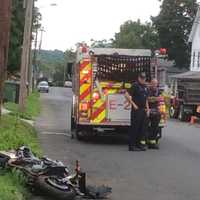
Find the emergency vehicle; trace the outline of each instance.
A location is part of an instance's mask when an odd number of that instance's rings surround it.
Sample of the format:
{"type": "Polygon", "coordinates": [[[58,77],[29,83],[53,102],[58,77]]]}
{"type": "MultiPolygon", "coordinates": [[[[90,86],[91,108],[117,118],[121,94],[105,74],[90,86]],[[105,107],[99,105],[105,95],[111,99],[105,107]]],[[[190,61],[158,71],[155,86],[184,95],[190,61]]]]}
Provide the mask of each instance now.
{"type": "Polygon", "coordinates": [[[80,45],[77,50],[77,56],[75,66],[73,67],[72,78],[73,100],[71,116],[71,127],[75,132],[78,139],[81,139],[85,136],[90,135],[114,133],[124,132],[126,131],[122,131],[130,126],[131,106],[125,96],[125,92],[130,89],[133,82],[136,81],[138,73],[145,72],[147,77],[147,81],[150,81],[152,73],[151,66],[151,50],[141,49],[129,49],[95,48],[90,48],[86,45],[80,45]]]}

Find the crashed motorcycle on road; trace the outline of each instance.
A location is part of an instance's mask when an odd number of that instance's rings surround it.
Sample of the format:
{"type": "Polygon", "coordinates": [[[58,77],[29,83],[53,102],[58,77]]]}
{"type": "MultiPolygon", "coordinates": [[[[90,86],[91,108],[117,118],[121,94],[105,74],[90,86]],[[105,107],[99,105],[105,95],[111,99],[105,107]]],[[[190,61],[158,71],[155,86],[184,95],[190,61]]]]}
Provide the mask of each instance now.
{"type": "Polygon", "coordinates": [[[16,150],[6,151],[0,151],[0,168],[13,168],[21,171],[27,177],[27,181],[28,185],[45,193],[58,199],[72,200],[78,196],[83,198],[92,199],[105,199],[111,192],[111,188],[105,186],[97,187],[86,187],[86,177],[85,173],[81,172],[80,166],[78,161],[76,161],[76,166],[74,174],[70,174],[69,169],[61,162],[52,160],[46,157],[39,158],[35,156],[28,147],[24,146],[16,150]]]}

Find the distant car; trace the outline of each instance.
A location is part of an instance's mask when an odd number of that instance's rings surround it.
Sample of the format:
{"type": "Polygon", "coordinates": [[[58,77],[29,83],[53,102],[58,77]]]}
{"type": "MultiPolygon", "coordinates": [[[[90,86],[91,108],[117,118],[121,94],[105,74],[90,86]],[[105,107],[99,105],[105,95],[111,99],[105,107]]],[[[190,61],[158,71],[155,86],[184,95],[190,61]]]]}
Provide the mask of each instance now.
{"type": "Polygon", "coordinates": [[[48,82],[44,81],[43,81],[39,83],[38,86],[38,91],[40,92],[44,92],[48,93],[49,91],[49,86],[48,82]]]}
{"type": "Polygon", "coordinates": [[[65,81],[64,87],[71,88],[72,86],[72,82],[70,81],[65,81]]]}

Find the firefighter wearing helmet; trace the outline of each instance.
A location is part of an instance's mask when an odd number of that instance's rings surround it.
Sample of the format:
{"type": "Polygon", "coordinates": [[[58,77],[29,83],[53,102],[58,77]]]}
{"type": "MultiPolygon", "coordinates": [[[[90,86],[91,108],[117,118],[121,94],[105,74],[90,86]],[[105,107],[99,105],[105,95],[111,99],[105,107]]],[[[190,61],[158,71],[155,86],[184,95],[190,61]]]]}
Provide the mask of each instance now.
{"type": "Polygon", "coordinates": [[[157,143],[157,137],[159,130],[159,124],[161,119],[161,115],[159,109],[159,102],[158,97],[160,96],[160,92],[158,87],[158,83],[157,79],[152,79],[149,90],[149,97],[148,99],[150,111],[149,120],[149,125],[148,142],[148,147],[151,149],[159,149],[159,147],[157,143]]]}

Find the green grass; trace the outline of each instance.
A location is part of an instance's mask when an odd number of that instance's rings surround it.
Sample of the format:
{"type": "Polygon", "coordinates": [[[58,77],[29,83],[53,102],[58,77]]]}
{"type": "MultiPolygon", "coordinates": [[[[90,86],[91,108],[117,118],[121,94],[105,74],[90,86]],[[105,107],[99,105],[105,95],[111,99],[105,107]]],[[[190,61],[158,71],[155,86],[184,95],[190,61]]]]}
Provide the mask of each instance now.
{"type": "Polygon", "coordinates": [[[24,145],[28,145],[36,154],[40,153],[40,149],[36,131],[35,130],[34,128],[25,122],[22,121],[18,118],[14,116],[6,115],[4,116],[3,116],[0,122],[0,150],[16,149],[17,148],[20,146],[24,145]]]}
{"type": "Polygon", "coordinates": [[[30,120],[33,120],[40,112],[39,94],[38,92],[33,92],[27,99],[26,103],[26,107],[25,112],[21,113],[20,111],[19,113],[19,105],[14,103],[10,103],[10,102],[4,104],[5,108],[9,110],[10,110],[12,115],[17,115],[22,118],[30,120]]]}
{"type": "MultiPolygon", "coordinates": [[[[18,105],[11,103],[7,103],[5,107],[11,111],[12,111],[12,115],[3,115],[0,121],[0,150],[4,150],[15,149],[23,145],[29,146],[36,155],[41,155],[41,150],[37,136],[36,130],[32,126],[25,122],[20,120],[20,116],[26,119],[33,119],[40,113],[39,94],[37,93],[33,93],[28,97],[26,107],[26,111],[23,113],[19,113],[18,109],[18,105]]],[[[30,195],[25,186],[25,182],[24,178],[20,174],[20,173],[15,171],[13,172],[10,171],[6,172],[0,169],[0,200],[23,200],[30,199],[30,195]]]]}
{"type": "Polygon", "coordinates": [[[2,173],[0,177],[0,200],[21,200],[30,199],[30,195],[31,196],[28,192],[25,186],[23,179],[18,173],[14,172],[8,172],[6,173],[2,173]]]}
{"type": "MultiPolygon", "coordinates": [[[[37,136],[37,134],[34,128],[25,122],[22,121],[18,118],[15,116],[5,115],[1,118],[0,125],[0,150],[4,150],[15,149],[19,147],[20,146],[25,145],[29,146],[36,155],[41,155],[41,151],[39,143],[37,136]]],[[[0,172],[3,174],[0,174],[0,200],[22,200],[29,199],[29,194],[25,186],[25,182],[23,178],[18,174],[20,173],[12,172],[4,173],[1,169],[0,172]]]]}

